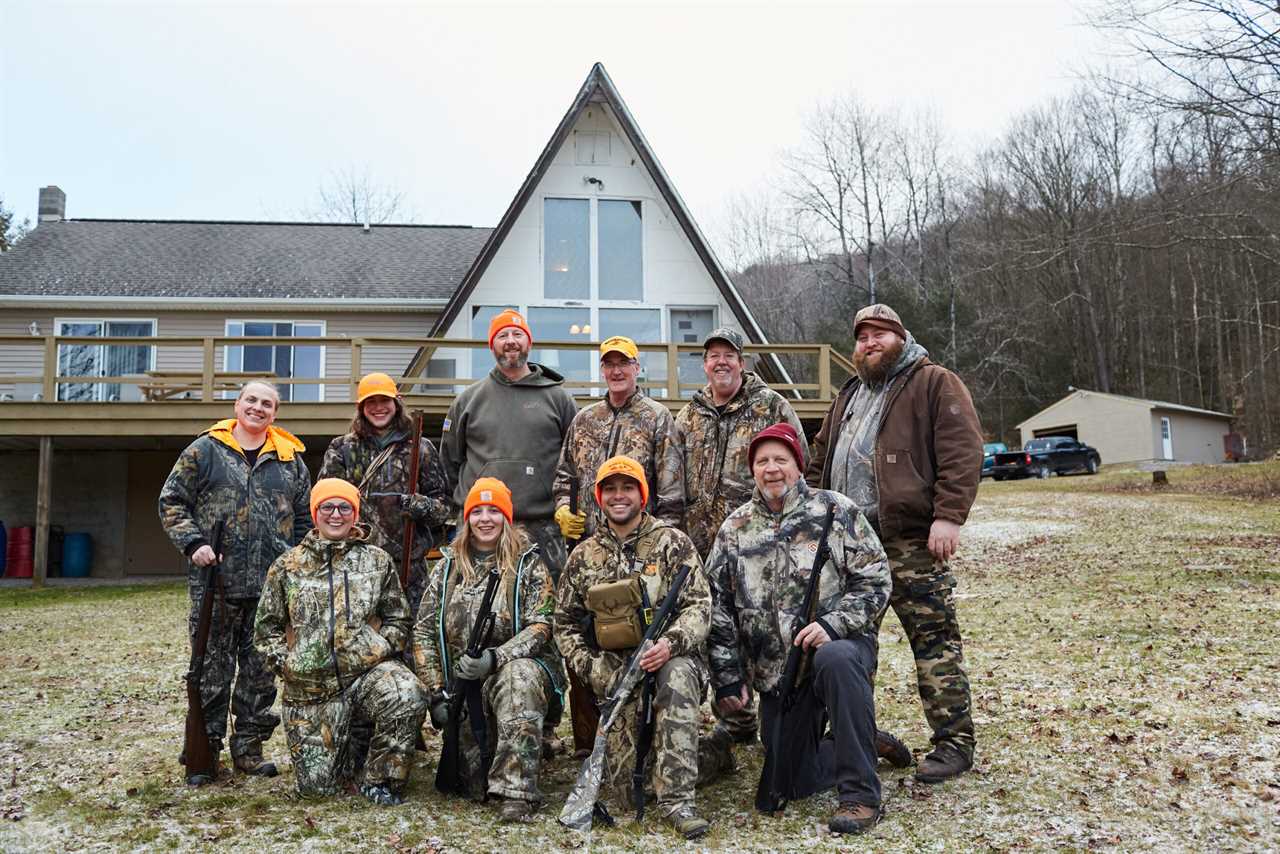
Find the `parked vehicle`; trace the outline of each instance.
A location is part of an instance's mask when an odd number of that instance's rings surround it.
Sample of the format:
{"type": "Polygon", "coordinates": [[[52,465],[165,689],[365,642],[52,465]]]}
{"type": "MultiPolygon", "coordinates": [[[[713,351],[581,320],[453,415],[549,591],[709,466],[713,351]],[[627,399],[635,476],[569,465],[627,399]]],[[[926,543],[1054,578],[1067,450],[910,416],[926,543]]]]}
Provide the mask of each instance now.
{"type": "Polygon", "coordinates": [[[1007,444],[1000,442],[986,443],[983,446],[983,458],[980,477],[986,477],[991,475],[995,454],[1008,452],[1007,444]]]}
{"type": "Polygon", "coordinates": [[[1096,474],[1101,465],[1100,455],[1097,450],[1070,437],[1055,436],[1037,438],[1027,442],[1022,451],[995,453],[990,473],[995,480],[1000,481],[1010,478],[1032,477],[1046,478],[1053,474],[1063,474],[1077,472],[1096,474]]]}

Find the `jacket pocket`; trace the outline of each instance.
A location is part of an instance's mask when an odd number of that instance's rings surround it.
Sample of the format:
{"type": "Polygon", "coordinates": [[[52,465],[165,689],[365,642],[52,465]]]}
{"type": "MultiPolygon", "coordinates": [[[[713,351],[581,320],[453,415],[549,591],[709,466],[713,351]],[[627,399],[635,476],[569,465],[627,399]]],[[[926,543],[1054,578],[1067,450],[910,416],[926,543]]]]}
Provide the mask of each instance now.
{"type": "Polygon", "coordinates": [[[526,458],[512,458],[489,460],[480,471],[477,477],[494,477],[500,480],[511,490],[516,507],[524,510],[521,499],[526,503],[551,501],[550,483],[554,475],[542,471],[536,461],[526,458]]]}
{"type": "Polygon", "coordinates": [[[881,457],[879,470],[884,474],[879,485],[882,506],[906,528],[921,524],[926,527],[932,522],[932,487],[918,472],[910,450],[904,449],[876,449],[881,457]]]}

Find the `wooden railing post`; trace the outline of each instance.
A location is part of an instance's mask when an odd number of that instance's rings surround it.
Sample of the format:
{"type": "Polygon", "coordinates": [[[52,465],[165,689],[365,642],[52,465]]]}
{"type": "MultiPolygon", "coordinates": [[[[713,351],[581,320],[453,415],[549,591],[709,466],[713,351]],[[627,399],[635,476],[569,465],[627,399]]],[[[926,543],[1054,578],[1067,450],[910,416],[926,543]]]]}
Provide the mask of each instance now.
{"type": "Polygon", "coordinates": [[[679,365],[678,361],[679,353],[678,344],[670,341],[667,345],[667,392],[669,399],[680,399],[679,372],[679,365]]]}
{"type": "Polygon", "coordinates": [[[34,565],[32,580],[32,588],[42,588],[45,584],[48,568],[48,548],[50,529],[50,506],[53,446],[51,435],[40,436],[36,496],[36,519],[34,565]]]}
{"type": "Polygon", "coordinates": [[[58,372],[58,358],[56,336],[49,335],[44,338],[42,399],[47,402],[55,401],[57,389],[56,377],[58,372]]]}
{"type": "Polygon", "coordinates": [[[349,399],[354,402],[357,396],[358,384],[362,374],[362,355],[364,338],[351,339],[350,346],[349,399]]]}
{"type": "Polygon", "coordinates": [[[819,350],[818,372],[819,398],[825,401],[832,399],[831,374],[831,346],[825,343],[820,345],[819,350]]]}
{"type": "Polygon", "coordinates": [[[213,337],[205,337],[203,341],[202,384],[201,399],[206,402],[212,401],[214,397],[214,367],[215,363],[214,356],[215,350],[213,337]]]}

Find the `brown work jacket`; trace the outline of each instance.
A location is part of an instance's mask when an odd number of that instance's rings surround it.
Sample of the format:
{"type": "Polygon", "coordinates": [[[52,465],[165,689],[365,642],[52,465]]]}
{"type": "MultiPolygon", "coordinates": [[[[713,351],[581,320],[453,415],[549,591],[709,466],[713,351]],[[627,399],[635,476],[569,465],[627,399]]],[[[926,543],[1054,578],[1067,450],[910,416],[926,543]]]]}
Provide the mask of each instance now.
{"type": "MultiPolygon", "coordinates": [[[[963,525],[978,491],[982,460],[981,428],[969,391],[957,375],[923,357],[893,381],[883,408],[873,457],[878,496],[878,534],[883,541],[897,537],[927,537],[932,523],[937,518],[963,525]]],[[[812,444],[806,480],[812,486],[829,490],[834,452],[844,412],[860,381],[855,375],[841,389],[812,444]]]]}

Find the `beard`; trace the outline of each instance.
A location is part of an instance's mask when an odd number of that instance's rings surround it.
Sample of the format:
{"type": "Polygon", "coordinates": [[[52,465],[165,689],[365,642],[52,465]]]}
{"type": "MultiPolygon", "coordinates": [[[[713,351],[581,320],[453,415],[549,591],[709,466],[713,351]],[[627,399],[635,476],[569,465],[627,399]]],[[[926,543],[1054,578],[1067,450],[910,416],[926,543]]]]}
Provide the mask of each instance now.
{"type": "Polygon", "coordinates": [[[495,355],[496,360],[500,368],[509,370],[522,367],[527,364],[529,357],[529,351],[527,350],[511,351],[504,351],[495,355]]]}
{"type": "Polygon", "coordinates": [[[878,385],[884,382],[888,376],[890,371],[898,361],[905,347],[905,341],[898,337],[893,345],[884,349],[878,353],[872,354],[854,351],[854,366],[859,377],[866,385],[878,385]]]}

